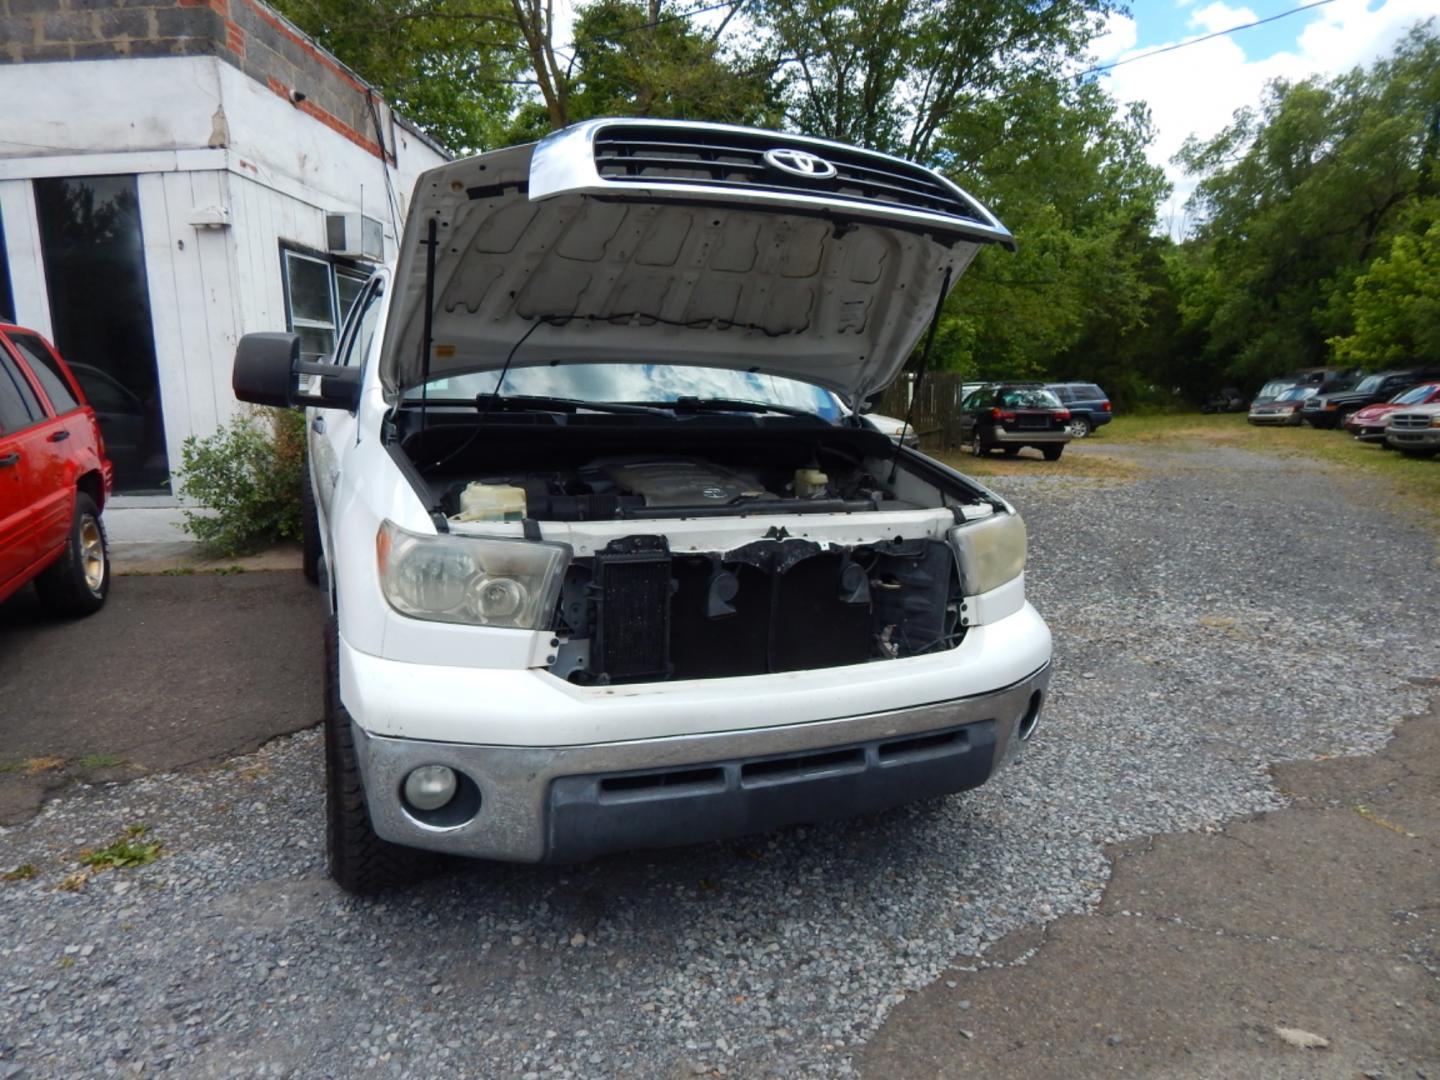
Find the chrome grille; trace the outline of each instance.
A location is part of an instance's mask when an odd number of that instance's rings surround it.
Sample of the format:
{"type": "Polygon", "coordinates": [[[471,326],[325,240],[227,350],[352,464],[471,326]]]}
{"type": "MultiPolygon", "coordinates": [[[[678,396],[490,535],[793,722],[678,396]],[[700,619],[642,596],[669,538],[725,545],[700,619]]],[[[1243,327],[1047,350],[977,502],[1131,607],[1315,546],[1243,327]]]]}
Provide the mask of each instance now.
{"type": "Polygon", "coordinates": [[[990,223],[978,206],[929,170],[907,161],[835,145],[818,146],[776,134],[708,129],[689,131],[676,126],[608,125],[596,134],[593,142],[595,165],[602,180],[644,180],[651,183],[698,183],[710,186],[807,195],[883,207],[911,209],[947,215],[982,224],[990,223]],[[764,159],[768,150],[799,150],[823,159],[836,170],[832,177],[801,177],[772,166],[764,159]]]}
{"type": "Polygon", "coordinates": [[[1432,421],[1432,416],[1421,413],[1410,414],[1401,413],[1390,416],[1390,426],[1396,429],[1407,429],[1412,430],[1430,428],[1432,421]]]}

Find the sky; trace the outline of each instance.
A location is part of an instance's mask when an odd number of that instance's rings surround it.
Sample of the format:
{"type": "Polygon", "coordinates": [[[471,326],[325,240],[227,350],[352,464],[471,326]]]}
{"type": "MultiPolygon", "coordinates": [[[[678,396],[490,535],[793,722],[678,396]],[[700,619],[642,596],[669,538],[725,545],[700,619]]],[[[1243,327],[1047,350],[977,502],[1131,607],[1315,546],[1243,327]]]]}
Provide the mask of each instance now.
{"type": "MultiPolygon", "coordinates": [[[[1237,108],[1259,103],[1265,83],[1280,77],[1295,81],[1314,75],[1331,76],[1386,55],[1410,25],[1428,17],[1440,17],[1440,0],[1334,0],[1322,6],[1156,57],[1136,60],[1101,76],[1110,93],[1122,103],[1141,99],[1149,104],[1158,134],[1149,158],[1165,169],[1176,190],[1162,212],[1161,225],[1178,238],[1184,234],[1187,219],[1182,205],[1195,185],[1170,161],[1188,136],[1210,137],[1226,126],[1237,108]]],[[[1109,63],[1302,7],[1304,0],[1256,0],[1233,4],[1220,0],[1132,0],[1130,16],[1111,16],[1107,32],[1091,47],[1098,63],[1109,63]]]]}

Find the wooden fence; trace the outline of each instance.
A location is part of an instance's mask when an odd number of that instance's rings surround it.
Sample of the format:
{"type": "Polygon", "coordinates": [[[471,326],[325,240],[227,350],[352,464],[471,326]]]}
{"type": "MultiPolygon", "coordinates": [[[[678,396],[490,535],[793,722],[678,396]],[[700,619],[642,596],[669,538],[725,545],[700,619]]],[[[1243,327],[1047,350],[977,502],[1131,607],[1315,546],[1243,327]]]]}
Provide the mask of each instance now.
{"type": "Polygon", "coordinates": [[[964,379],[961,375],[953,373],[929,373],[921,380],[918,395],[914,392],[915,376],[907,373],[900,376],[887,390],[875,412],[903,420],[914,401],[910,424],[919,436],[924,449],[934,451],[957,449],[959,445],[958,424],[964,379]]]}

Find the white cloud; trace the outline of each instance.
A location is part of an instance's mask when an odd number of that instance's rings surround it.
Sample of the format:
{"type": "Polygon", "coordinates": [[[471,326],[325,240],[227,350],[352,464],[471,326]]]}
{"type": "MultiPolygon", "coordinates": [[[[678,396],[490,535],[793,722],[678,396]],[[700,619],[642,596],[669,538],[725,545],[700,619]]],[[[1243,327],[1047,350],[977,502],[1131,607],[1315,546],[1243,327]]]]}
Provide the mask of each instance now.
{"type": "Polygon", "coordinates": [[[1191,13],[1188,21],[1188,25],[1205,33],[1214,33],[1224,31],[1234,27],[1258,21],[1259,17],[1253,10],[1245,7],[1233,8],[1219,0],[1214,1],[1206,6],[1191,13]]]}
{"type": "Polygon", "coordinates": [[[1108,62],[1133,49],[1137,42],[1137,25],[1134,18],[1112,11],[1106,15],[1106,24],[1104,32],[1091,42],[1091,52],[1099,62],[1108,62]]]}
{"type": "MultiPolygon", "coordinates": [[[[1108,88],[1122,103],[1141,99],[1149,104],[1158,134],[1149,156],[1153,162],[1165,168],[1176,188],[1169,214],[1177,218],[1193,186],[1170,161],[1189,134],[1208,139],[1228,124],[1237,108],[1258,105],[1265,85],[1276,77],[1296,81],[1314,75],[1327,77],[1370,62],[1388,52],[1413,23],[1436,14],[1435,0],[1388,0],[1369,11],[1366,0],[1337,0],[1296,20],[1308,20],[1299,31],[1294,48],[1255,61],[1248,58],[1244,49],[1244,34],[1216,38],[1151,59],[1139,60],[1108,73],[1108,88]]],[[[1255,19],[1254,12],[1217,1],[1191,15],[1191,25],[1209,33],[1255,19]]],[[[1159,44],[1138,50],[1130,49],[1113,59],[1148,51],[1159,44]]],[[[1184,222],[1176,222],[1172,231],[1178,231],[1184,222]]]]}

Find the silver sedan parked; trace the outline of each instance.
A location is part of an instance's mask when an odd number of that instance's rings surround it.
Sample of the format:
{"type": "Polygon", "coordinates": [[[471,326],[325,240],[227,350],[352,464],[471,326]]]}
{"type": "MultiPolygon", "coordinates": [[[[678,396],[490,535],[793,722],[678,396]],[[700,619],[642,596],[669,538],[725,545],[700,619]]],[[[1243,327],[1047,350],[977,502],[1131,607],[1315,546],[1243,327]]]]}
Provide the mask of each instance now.
{"type": "Polygon", "coordinates": [[[1258,425],[1277,425],[1299,426],[1303,419],[1301,410],[1305,401],[1317,393],[1316,386],[1296,387],[1283,391],[1278,397],[1266,402],[1253,404],[1248,414],[1248,423],[1258,425]]]}

